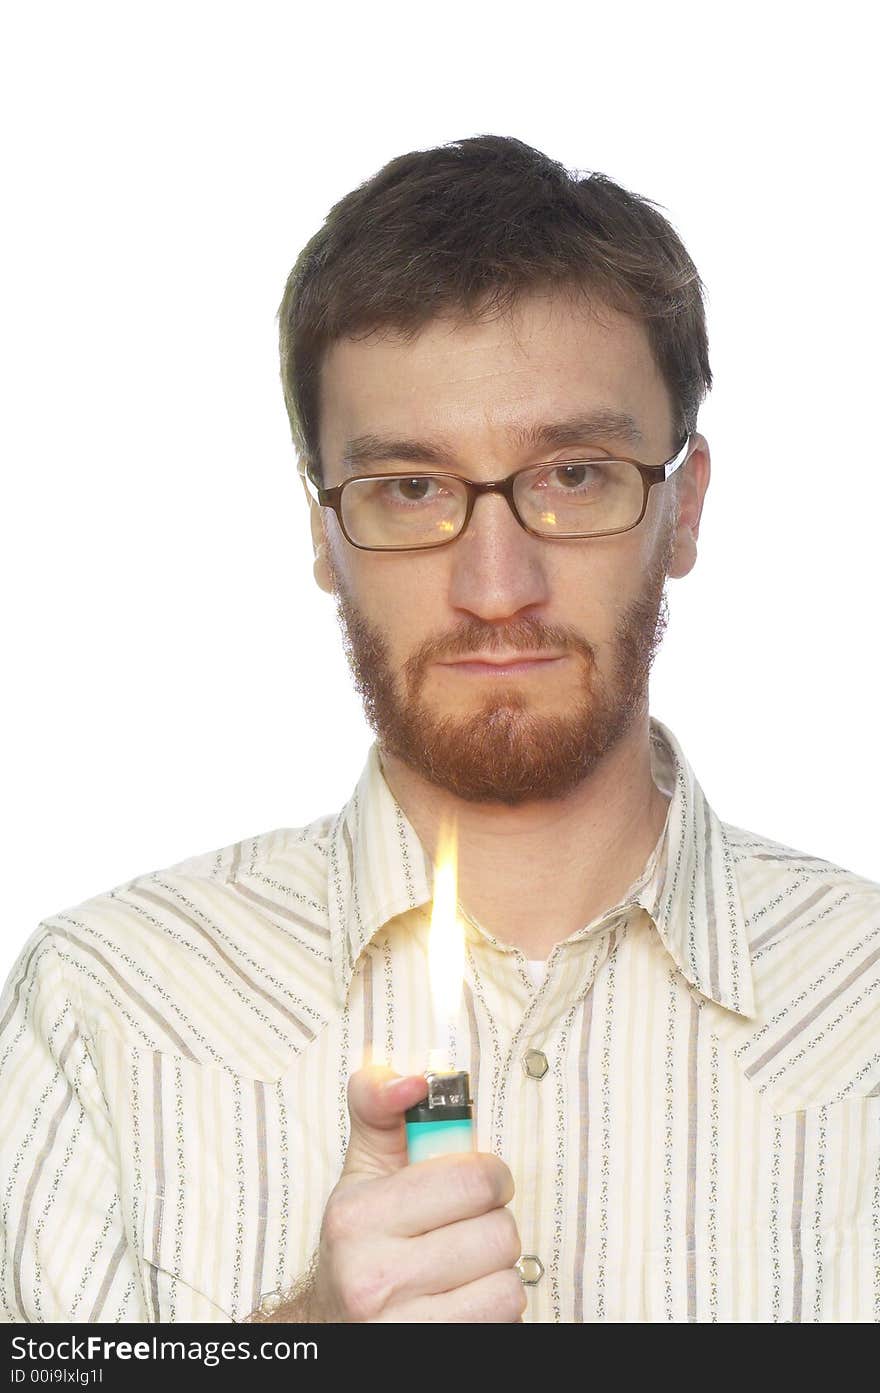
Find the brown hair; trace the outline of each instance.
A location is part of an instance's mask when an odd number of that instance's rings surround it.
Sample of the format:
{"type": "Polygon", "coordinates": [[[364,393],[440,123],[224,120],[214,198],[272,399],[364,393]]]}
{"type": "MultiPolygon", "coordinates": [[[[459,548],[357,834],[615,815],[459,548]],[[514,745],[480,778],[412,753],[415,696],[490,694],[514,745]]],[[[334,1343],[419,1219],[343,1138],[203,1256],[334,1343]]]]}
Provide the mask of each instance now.
{"type": "Polygon", "coordinates": [[[402,155],[333,205],[323,225],[302,250],[288,278],[279,312],[282,385],[295,446],[317,480],[322,480],[318,422],[319,374],[324,353],[336,341],[386,327],[411,340],[433,317],[445,313],[504,313],[522,293],[554,287],[569,288],[642,321],[671,400],[676,444],[696,427],[698,408],[712,384],[701,279],[677,233],[649,199],[634,194],[598,172],[583,177],[515,138],[486,134],[402,155]]]}

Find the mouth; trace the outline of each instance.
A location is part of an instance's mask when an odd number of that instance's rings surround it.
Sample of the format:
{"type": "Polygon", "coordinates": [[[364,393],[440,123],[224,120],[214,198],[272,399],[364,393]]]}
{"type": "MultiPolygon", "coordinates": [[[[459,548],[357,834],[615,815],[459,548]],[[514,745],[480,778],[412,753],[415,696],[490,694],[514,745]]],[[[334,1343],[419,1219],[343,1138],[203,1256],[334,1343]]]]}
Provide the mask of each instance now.
{"type": "Polygon", "coordinates": [[[543,655],[513,655],[502,658],[472,658],[447,662],[441,665],[466,675],[495,677],[525,674],[546,671],[551,667],[567,660],[567,655],[549,656],[543,655]]]}

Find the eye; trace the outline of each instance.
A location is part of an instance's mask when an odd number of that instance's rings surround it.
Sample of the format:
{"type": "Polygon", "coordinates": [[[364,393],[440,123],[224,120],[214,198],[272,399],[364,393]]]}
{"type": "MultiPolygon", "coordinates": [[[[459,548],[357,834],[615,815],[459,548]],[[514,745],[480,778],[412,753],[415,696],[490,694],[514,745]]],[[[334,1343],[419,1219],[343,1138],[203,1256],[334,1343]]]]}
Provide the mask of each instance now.
{"type": "Polygon", "coordinates": [[[543,470],[536,480],[536,486],[543,489],[554,488],[562,492],[575,492],[595,483],[601,472],[601,461],[572,461],[552,465],[543,470]]]}
{"type": "Polygon", "coordinates": [[[555,472],[557,480],[568,486],[576,487],[582,485],[589,472],[589,467],[585,462],[559,465],[555,472]]]}
{"type": "Polygon", "coordinates": [[[413,476],[413,477],[396,481],[402,497],[407,501],[417,502],[422,501],[429,497],[432,484],[436,488],[436,484],[429,478],[422,476],[413,476]]]}
{"type": "Polygon", "coordinates": [[[435,503],[443,496],[445,491],[441,481],[430,476],[399,477],[377,480],[376,491],[379,502],[392,507],[428,505],[435,503]]]}

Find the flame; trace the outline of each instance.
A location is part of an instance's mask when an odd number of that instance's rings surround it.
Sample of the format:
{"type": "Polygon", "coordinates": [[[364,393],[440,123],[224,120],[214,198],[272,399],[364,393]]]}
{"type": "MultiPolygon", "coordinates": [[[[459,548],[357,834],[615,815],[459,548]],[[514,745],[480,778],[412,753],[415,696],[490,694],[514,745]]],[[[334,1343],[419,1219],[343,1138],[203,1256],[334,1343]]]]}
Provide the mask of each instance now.
{"type": "Polygon", "coordinates": [[[457,914],[457,842],[455,822],[443,822],[440,827],[434,876],[434,890],[429,943],[429,972],[435,1028],[435,1048],[431,1050],[430,1068],[441,1069],[450,1067],[448,1039],[450,1025],[457,1021],[460,1008],[464,961],[464,932],[457,914]]]}

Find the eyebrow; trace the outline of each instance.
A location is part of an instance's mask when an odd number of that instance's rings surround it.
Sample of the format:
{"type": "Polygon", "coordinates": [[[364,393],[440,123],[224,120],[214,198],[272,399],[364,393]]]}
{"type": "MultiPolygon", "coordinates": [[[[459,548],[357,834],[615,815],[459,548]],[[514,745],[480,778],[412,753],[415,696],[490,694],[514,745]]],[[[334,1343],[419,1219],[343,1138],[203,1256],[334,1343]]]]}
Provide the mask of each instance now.
{"type": "MultiPolygon", "coordinates": [[[[609,407],[599,407],[560,421],[516,427],[508,433],[512,447],[522,449],[554,449],[600,442],[641,444],[644,438],[637,422],[629,413],[609,407]]],[[[396,461],[448,467],[455,453],[454,448],[436,436],[426,441],[367,433],[353,438],[346,443],[341,458],[343,469],[350,474],[357,473],[366,467],[396,461]]]]}

